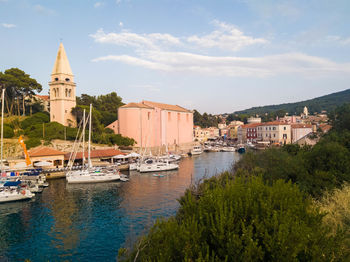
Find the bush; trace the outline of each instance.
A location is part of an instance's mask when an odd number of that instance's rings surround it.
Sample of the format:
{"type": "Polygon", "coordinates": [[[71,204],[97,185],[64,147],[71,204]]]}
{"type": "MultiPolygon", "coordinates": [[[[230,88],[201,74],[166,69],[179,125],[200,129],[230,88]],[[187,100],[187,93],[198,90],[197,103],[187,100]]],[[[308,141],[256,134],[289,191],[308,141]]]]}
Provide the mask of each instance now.
{"type": "Polygon", "coordinates": [[[329,235],[329,231],[322,223],[323,214],[311,207],[312,202],[301,193],[296,185],[279,180],[267,185],[261,177],[227,179],[224,173],[224,178],[212,179],[208,182],[201,185],[200,196],[197,190],[188,190],[180,201],[181,205],[176,217],[173,217],[166,221],[159,221],[152,228],[149,234],[137,243],[131,253],[126,255],[125,261],[134,261],[135,257],[140,261],[331,261],[341,261],[343,257],[338,256],[339,252],[337,239],[329,235]]]}
{"type": "Polygon", "coordinates": [[[24,142],[26,146],[27,150],[28,149],[41,145],[41,140],[38,138],[30,138],[26,140],[24,141],[26,142],[24,142]]]}
{"type": "Polygon", "coordinates": [[[4,123],[3,132],[4,132],[3,134],[4,138],[12,138],[14,136],[14,132],[13,127],[12,129],[9,125],[5,125],[4,123]]]}
{"type": "Polygon", "coordinates": [[[26,129],[31,126],[38,124],[46,123],[50,122],[50,117],[48,113],[39,112],[32,115],[32,116],[27,118],[20,123],[22,129],[26,129]]]}

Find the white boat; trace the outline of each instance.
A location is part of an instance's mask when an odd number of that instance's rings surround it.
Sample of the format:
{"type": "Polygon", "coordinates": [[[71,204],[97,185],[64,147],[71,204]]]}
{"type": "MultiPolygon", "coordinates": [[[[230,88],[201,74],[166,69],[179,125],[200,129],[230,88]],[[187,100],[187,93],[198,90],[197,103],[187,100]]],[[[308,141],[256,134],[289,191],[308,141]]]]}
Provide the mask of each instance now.
{"type": "Polygon", "coordinates": [[[234,152],[237,150],[233,147],[223,147],[222,150],[224,152],[234,152]]]}
{"type": "Polygon", "coordinates": [[[203,151],[201,146],[194,146],[191,151],[190,154],[193,155],[198,155],[203,153],[203,151]]]}
{"type": "Polygon", "coordinates": [[[174,163],[168,163],[158,162],[154,162],[156,163],[148,164],[144,163],[140,165],[140,170],[138,171],[142,173],[147,172],[156,172],[165,171],[174,170],[179,168],[179,165],[174,163]]]}
{"type": "Polygon", "coordinates": [[[2,186],[0,189],[0,203],[10,202],[15,201],[24,200],[32,198],[35,194],[25,187],[20,187],[21,182],[19,181],[15,181],[17,182],[9,182],[5,183],[3,188],[2,186]]]}
{"type": "MultiPolygon", "coordinates": [[[[90,183],[107,182],[120,180],[120,174],[119,170],[115,167],[111,170],[105,169],[100,169],[92,167],[90,155],[91,151],[91,132],[92,106],[90,103],[89,126],[89,133],[88,156],[88,163],[86,168],[84,162],[83,165],[84,169],[80,170],[71,170],[66,173],[66,177],[67,183],[90,183]]],[[[83,118],[84,120],[82,136],[85,136],[85,111],[83,118]]],[[[74,164],[74,158],[73,161],[74,164]]]]}
{"type": "Polygon", "coordinates": [[[71,171],[66,174],[66,179],[68,183],[92,183],[107,182],[120,180],[120,176],[119,171],[98,170],[77,170],[75,171],[71,171]]]}

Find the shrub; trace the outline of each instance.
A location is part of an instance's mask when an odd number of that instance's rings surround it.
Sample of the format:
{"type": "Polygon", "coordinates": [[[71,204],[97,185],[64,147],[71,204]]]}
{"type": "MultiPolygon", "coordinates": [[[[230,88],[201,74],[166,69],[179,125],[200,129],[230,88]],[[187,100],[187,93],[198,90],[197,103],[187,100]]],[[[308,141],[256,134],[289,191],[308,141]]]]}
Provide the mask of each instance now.
{"type": "Polygon", "coordinates": [[[207,183],[200,185],[200,196],[196,190],[188,190],[180,201],[181,205],[176,217],[173,217],[166,221],[158,221],[152,228],[149,234],[140,240],[131,252],[124,257],[125,261],[134,261],[137,256],[138,261],[331,261],[339,261],[343,258],[338,256],[338,246],[337,239],[328,235],[329,231],[322,223],[322,214],[311,207],[312,202],[301,193],[296,185],[279,180],[274,182],[270,185],[264,183],[261,177],[227,179],[228,174],[224,174],[224,178],[212,179],[207,183]]]}
{"type": "Polygon", "coordinates": [[[13,128],[9,127],[11,126],[5,125],[4,125],[3,129],[4,133],[3,134],[4,138],[12,138],[14,136],[14,132],[13,128]]]}
{"type": "Polygon", "coordinates": [[[26,148],[28,149],[41,145],[41,140],[38,138],[28,138],[30,139],[25,140],[26,148]]]}
{"type": "Polygon", "coordinates": [[[32,116],[27,118],[20,123],[22,129],[26,129],[31,126],[38,124],[47,123],[50,121],[50,117],[48,113],[40,112],[33,114],[32,116]]]}

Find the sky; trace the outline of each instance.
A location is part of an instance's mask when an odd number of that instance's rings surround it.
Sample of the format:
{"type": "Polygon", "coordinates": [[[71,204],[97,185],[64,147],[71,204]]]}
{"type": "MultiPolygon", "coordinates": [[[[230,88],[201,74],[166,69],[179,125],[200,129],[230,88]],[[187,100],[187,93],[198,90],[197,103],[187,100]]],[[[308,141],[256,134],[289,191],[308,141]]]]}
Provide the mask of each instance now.
{"type": "Polygon", "coordinates": [[[77,85],[76,94],[100,95],[115,92],[122,97],[124,103],[146,100],[171,104],[177,104],[186,108],[214,114],[229,113],[255,106],[301,101],[350,88],[350,0],[281,0],[277,1],[269,0],[110,0],[103,1],[81,0],[0,0],[0,71],[15,67],[20,68],[44,86],[41,94],[48,95],[50,76],[61,41],[64,45],[77,85]]]}

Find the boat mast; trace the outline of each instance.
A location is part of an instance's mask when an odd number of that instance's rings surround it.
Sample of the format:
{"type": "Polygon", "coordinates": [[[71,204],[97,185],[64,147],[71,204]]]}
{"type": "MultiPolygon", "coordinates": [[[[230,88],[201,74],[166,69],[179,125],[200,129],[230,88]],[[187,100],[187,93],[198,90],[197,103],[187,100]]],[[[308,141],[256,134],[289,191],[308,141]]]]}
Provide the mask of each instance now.
{"type": "Polygon", "coordinates": [[[90,104],[89,122],[89,135],[88,150],[88,169],[90,169],[91,165],[90,155],[91,147],[91,134],[92,118],[92,104],[90,104]]]}
{"type": "Polygon", "coordinates": [[[82,151],[82,166],[84,169],[85,163],[85,125],[86,127],[85,121],[86,123],[85,118],[85,108],[83,111],[83,132],[82,130],[83,135],[83,139],[82,146],[83,146],[82,151]]]}
{"type": "Polygon", "coordinates": [[[3,171],[3,123],[4,107],[4,102],[5,88],[3,88],[2,91],[2,105],[1,122],[1,171],[3,171]]]}

